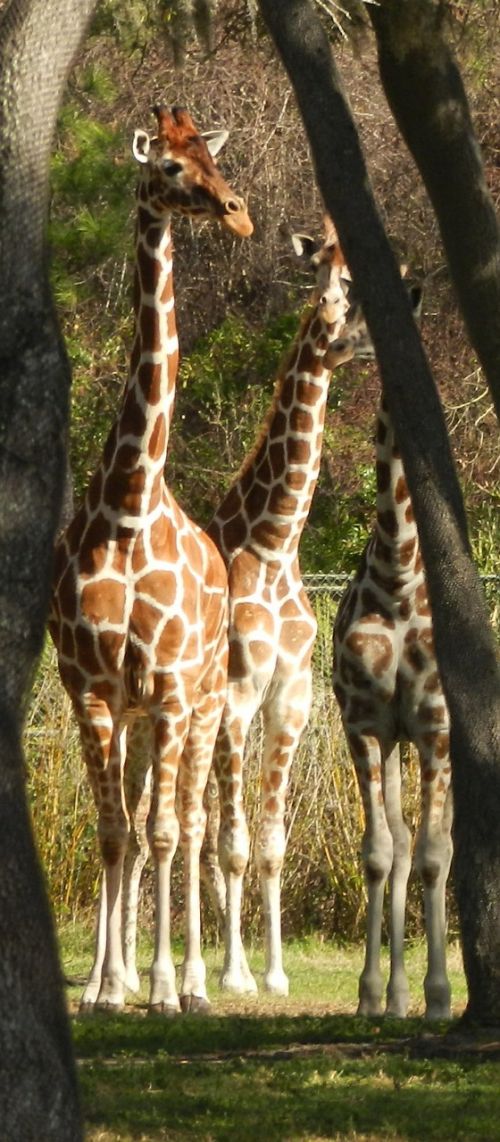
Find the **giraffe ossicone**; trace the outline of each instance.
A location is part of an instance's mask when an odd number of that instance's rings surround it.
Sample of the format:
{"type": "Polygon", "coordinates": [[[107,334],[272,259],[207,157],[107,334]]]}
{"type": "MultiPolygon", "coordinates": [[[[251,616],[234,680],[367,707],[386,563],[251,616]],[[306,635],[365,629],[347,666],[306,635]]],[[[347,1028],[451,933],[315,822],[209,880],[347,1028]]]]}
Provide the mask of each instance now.
{"type": "MultiPolygon", "coordinates": [[[[365,816],[362,856],[368,899],[365,963],[359,981],[359,1014],[381,1014],[383,985],[380,961],[382,920],[386,885],[390,886],[390,967],[386,1004],[386,1013],[405,1017],[409,1002],[409,989],[404,964],[404,943],[407,884],[411,866],[411,836],[402,811],[400,744],[406,741],[417,746],[421,778],[421,817],[414,850],[414,865],[422,880],[427,948],[427,969],[424,985],[427,1019],[450,1017],[450,990],[446,969],[445,891],[452,855],[451,826],[452,822],[451,773],[449,750],[449,718],[434,649],[432,617],[416,524],[404,470],[387,404],[383,398],[378,411],[376,438],[376,522],[356,574],[341,599],[334,628],[334,688],[359,785],[365,816]]],[[[353,356],[374,357],[373,347],[360,311],[352,329],[353,356]]],[[[418,313],[422,295],[418,287],[408,288],[414,311],[418,313]]]]}
{"type": "MultiPolygon", "coordinates": [[[[134,286],[135,328],[128,380],[120,409],[81,507],[57,543],[49,628],[57,650],[60,676],[73,704],[98,815],[98,832],[104,870],[95,960],[82,1003],[121,1008],[127,984],[138,986],[133,964],[127,976],[123,953],[121,909],[124,865],[132,816],[135,834],[139,835],[147,812],[147,834],[155,865],[155,945],[150,977],[149,1008],[169,1014],[208,1006],[201,946],[199,903],[199,857],[205,826],[203,796],[225,697],[227,666],[227,570],[214,544],[182,510],[165,484],[164,469],[174,400],[178,355],[172,276],[171,218],[179,214],[218,223],[243,238],[253,231],[245,203],[228,187],[212,158],[225,140],[218,132],[203,139],[186,110],[157,107],[157,135],[136,132],[133,150],[139,165],[134,286]],[[186,938],[179,999],[170,944],[170,880],[172,860],[179,841],[184,855],[186,938]]],[[[145,854],[135,837],[127,857],[127,875],[134,886],[125,893],[133,899],[145,854]]],[[[135,939],[132,903],[129,929],[125,921],[126,940],[135,939]]]]}

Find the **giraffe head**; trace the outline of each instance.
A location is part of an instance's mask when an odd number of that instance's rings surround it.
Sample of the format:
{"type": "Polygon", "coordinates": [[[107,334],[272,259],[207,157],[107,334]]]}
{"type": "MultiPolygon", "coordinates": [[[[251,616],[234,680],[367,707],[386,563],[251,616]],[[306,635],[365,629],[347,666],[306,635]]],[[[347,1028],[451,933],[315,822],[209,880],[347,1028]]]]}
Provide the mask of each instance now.
{"type": "MultiPolygon", "coordinates": [[[[342,335],[331,348],[335,351],[345,347],[346,351],[350,350],[350,357],[357,359],[375,360],[376,356],[375,350],[360,304],[352,293],[350,293],[350,306],[345,328],[342,335]]],[[[418,322],[421,315],[423,292],[421,286],[414,282],[407,282],[407,290],[414,319],[418,322]]],[[[406,267],[402,265],[401,270],[402,278],[406,272],[406,267]]]]}
{"type": "Polygon", "coordinates": [[[139,189],[139,199],[157,216],[173,212],[183,214],[198,220],[213,219],[238,236],[245,237],[252,233],[253,227],[244,201],[234,194],[217,169],[214,159],[229,135],[226,131],[212,131],[205,134],[199,134],[187,110],[174,107],[171,112],[162,106],[153,108],[157,121],[157,134],[151,137],[146,130],[136,130],[133,142],[133,154],[142,167],[142,177],[139,189]]]}
{"type": "Polygon", "coordinates": [[[296,254],[302,261],[304,258],[315,274],[315,284],[312,296],[312,301],[319,314],[329,325],[333,326],[332,339],[337,338],[344,323],[349,307],[348,294],[350,282],[350,276],[335,228],[329,217],[325,217],[325,238],[322,244],[304,234],[292,234],[292,243],[296,254]]]}

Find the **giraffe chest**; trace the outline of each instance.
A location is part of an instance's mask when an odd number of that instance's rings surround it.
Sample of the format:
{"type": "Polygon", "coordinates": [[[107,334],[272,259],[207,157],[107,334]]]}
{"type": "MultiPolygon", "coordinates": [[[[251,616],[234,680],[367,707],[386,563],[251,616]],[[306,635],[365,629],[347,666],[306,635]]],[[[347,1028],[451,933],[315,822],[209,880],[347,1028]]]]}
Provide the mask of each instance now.
{"type": "Polygon", "coordinates": [[[208,625],[215,627],[226,606],[225,574],[223,566],[208,576],[210,552],[199,531],[179,510],[173,521],[171,512],[161,512],[150,528],[142,527],[136,534],[108,537],[106,543],[90,545],[80,542],[73,551],[67,542],[58,558],[50,630],[71,689],[84,690],[90,685],[109,685],[121,705],[139,706],[145,695],[153,696],[170,677],[196,678],[204,659],[208,625]]]}

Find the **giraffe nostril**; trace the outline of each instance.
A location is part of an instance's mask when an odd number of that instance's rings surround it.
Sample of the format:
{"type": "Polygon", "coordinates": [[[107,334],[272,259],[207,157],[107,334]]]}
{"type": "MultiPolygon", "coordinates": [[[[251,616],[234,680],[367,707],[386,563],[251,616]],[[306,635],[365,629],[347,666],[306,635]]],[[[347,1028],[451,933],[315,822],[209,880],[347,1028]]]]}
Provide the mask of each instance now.
{"type": "Polygon", "coordinates": [[[240,211],[244,209],[244,204],[242,200],[233,197],[225,201],[224,206],[226,213],[235,213],[240,211]]]}

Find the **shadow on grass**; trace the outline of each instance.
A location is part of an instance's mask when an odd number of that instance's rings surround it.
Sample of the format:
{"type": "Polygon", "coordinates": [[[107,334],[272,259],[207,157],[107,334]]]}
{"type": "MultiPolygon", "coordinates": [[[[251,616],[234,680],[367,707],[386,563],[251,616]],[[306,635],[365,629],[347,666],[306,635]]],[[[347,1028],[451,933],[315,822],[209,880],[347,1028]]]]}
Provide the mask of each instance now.
{"type": "Polygon", "coordinates": [[[430,1028],[421,1020],[369,1020],[348,1016],[185,1017],[172,1020],[151,1019],[129,1014],[122,1016],[95,1015],[74,1020],[74,1036],[80,1071],[88,1140],[146,1139],[150,1142],[198,1138],[199,1142],[266,1140],[331,1139],[376,1142],[380,1139],[491,1142],[500,1138],[500,1063],[463,1049],[463,1037],[457,1038],[457,1022],[430,1028]],[[445,1057],[439,1048],[448,1043],[445,1057]],[[448,1049],[455,1039],[457,1050],[448,1049]]]}

